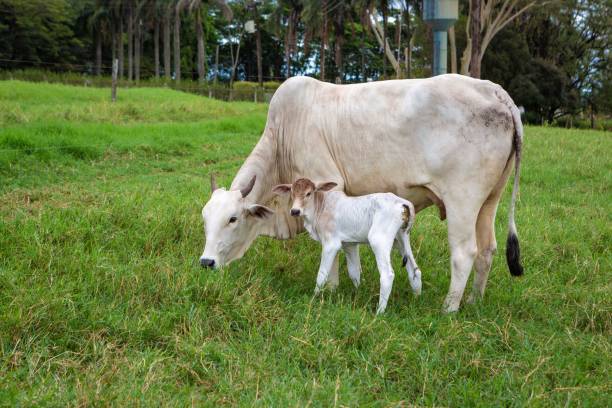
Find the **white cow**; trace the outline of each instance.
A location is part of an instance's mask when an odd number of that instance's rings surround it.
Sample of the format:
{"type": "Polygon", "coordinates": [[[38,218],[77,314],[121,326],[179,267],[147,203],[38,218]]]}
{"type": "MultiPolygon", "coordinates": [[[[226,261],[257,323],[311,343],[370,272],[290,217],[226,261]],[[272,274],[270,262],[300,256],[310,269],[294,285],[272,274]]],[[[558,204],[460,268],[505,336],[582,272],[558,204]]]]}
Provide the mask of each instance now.
{"type": "Polygon", "coordinates": [[[295,217],[303,217],[305,228],[313,239],[322,243],[322,256],[316,283],[315,294],[319,293],[327,281],[332,265],[341,246],[347,255],[350,276],[357,288],[359,286],[361,267],[353,259],[358,243],[369,243],[375,255],[380,277],[380,293],[377,314],[384,313],[394,280],[394,272],[391,265],[390,254],[395,241],[403,258],[403,264],[406,268],[413,292],[418,296],[421,292],[421,273],[412,254],[409,238],[409,233],[414,222],[415,210],[412,203],[390,193],[377,193],[351,198],[341,191],[329,191],[338,185],[334,182],[317,184],[306,178],[301,178],[290,184],[280,184],[272,190],[279,195],[290,194],[292,204],[290,214],[295,217]]]}
{"type": "MultiPolygon", "coordinates": [[[[303,229],[300,223],[288,214],[289,202],[275,197],[271,187],[304,177],[335,182],[340,189],[353,196],[379,192],[391,192],[414,203],[417,211],[434,204],[439,208],[441,217],[447,219],[451,261],[451,283],[443,308],[449,312],[458,310],[471,269],[476,267],[472,300],[483,296],[496,245],[494,223],[497,207],[514,162],[515,176],[509,215],[509,230],[506,254],[510,272],[514,275],[522,274],[514,215],[515,200],[519,182],[520,156],[523,131],[519,111],[507,93],[494,83],[458,75],[442,75],[428,79],[384,81],[349,85],[335,85],[304,77],[290,78],[279,88],[272,99],[263,135],[235,177],[229,190],[216,189],[202,211],[207,241],[200,261],[204,267],[219,267],[241,257],[258,235],[267,235],[282,239],[290,238],[303,229]]],[[[338,281],[337,258],[329,280],[335,285],[338,281]]]]}

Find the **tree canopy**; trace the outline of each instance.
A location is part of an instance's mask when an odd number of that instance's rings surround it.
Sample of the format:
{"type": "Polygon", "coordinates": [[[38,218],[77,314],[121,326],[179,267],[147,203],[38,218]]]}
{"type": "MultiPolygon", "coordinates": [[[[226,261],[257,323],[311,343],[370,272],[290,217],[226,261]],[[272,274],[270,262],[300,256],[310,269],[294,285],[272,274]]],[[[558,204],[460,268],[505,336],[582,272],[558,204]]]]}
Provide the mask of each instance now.
{"type": "MultiPolygon", "coordinates": [[[[421,19],[421,0],[407,0],[396,2],[361,0],[154,0],[0,0],[0,69],[11,69],[31,67],[85,72],[91,75],[109,74],[113,59],[118,58],[121,76],[134,81],[154,76],[176,81],[185,78],[203,81],[232,82],[236,80],[279,81],[294,75],[308,75],[332,82],[354,82],[398,78],[431,76],[432,31],[421,19]]],[[[560,117],[587,111],[606,114],[611,113],[610,36],[612,17],[611,0],[558,0],[539,2],[516,0],[487,0],[482,3],[482,22],[481,76],[505,86],[517,103],[525,107],[528,121],[553,121],[560,117]]],[[[467,72],[465,56],[470,54],[469,0],[460,1],[461,17],[451,34],[449,72],[458,67],[467,72]]]]}

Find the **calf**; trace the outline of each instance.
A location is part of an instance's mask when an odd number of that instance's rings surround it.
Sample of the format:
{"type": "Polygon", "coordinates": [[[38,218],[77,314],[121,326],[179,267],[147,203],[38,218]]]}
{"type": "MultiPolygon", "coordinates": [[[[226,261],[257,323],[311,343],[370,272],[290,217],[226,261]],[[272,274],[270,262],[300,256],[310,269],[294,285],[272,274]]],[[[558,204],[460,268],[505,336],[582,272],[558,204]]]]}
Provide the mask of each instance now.
{"type": "Polygon", "coordinates": [[[369,243],[374,252],[380,275],[380,294],[377,313],[384,312],[392,287],[394,275],[390,259],[390,254],[395,240],[403,257],[403,264],[406,268],[413,292],[418,296],[421,291],[421,273],[414,259],[409,242],[409,233],[414,221],[415,211],[412,203],[390,193],[379,193],[350,198],[342,191],[331,191],[337,184],[332,181],[315,185],[310,179],[302,178],[291,184],[277,185],[272,191],[277,194],[291,194],[293,202],[290,214],[295,217],[303,216],[305,227],[311,237],[322,244],[322,255],[314,293],[318,293],[326,282],[337,253],[341,247],[346,252],[349,274],[355,285],[359,286],[360,274],[360,266],[355,264],[355,256],[359,243],[369,243]]]}

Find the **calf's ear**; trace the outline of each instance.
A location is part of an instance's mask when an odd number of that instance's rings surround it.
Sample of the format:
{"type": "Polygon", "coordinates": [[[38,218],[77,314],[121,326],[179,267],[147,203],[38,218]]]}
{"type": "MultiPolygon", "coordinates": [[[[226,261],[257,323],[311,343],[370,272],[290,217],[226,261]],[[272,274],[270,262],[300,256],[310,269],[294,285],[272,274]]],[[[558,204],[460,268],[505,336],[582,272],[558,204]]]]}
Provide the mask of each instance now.
{"type": "Polygon", "coordinates": [[[338,185],[334,182],[325,182],[317,185],[315,191],[329,191],[338,185]]]}
{"type": "Polygon", "coordinates": [[[271,190],[276,194],[279,195],[288,194],[291,190],[291,184],[281,184],[276,186],[271,190]]]}
{"type": "Polygon", "coordinates": [[[260,219],[264,219],[269,217],[273,215],[274,211],[267,207],[261,205],[255,204],[254,204],[247,207],[247,211],[248,215],[250,215],[260,219]]]}

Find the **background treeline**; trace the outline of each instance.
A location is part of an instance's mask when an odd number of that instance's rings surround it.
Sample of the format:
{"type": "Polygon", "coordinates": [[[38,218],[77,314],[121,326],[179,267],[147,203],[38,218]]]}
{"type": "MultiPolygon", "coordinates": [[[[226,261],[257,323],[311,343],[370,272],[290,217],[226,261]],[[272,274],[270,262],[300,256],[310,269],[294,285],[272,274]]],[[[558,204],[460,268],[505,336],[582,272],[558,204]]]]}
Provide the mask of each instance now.
{"type": "MultiPolygon", "coordinates": [[[[216,83],[235,88],[234,81],[250,81],[271,89],[288,76],[306,74],[331,82],[357,82],[393,78],[425,77],[431,75],[432,31],[422,20],[422,0],[389,1],[381,0],[239,0],[235,1],[207,0],[0,0],[0,65],[2,78],[18,70],[37,68],[58,73],[77,72],[91,78],[110,74],[113,59],[119,59],[119,75],[124,84],[163,83],[178,87],[181,81],[198,85],[216,83]]],[[[609,60],[612,0],[563,0],[541,1],[515,0],[462,0],[460,4],[460,19],[449,33],[449,72],[458,72],[489,79],[505,87],[518,104],[525,107],[527,120],[536,123],[569,123],[584,120],[593,125],[597,117],[604,118],[612,112],[612,89],[609,60]],[[476,43],[470,34],[473,10],[480,10],[478,17],[480,35],[476,43]]],[[[21,71],[21,77],[40,76],[40,72],[21,71]]]]}

